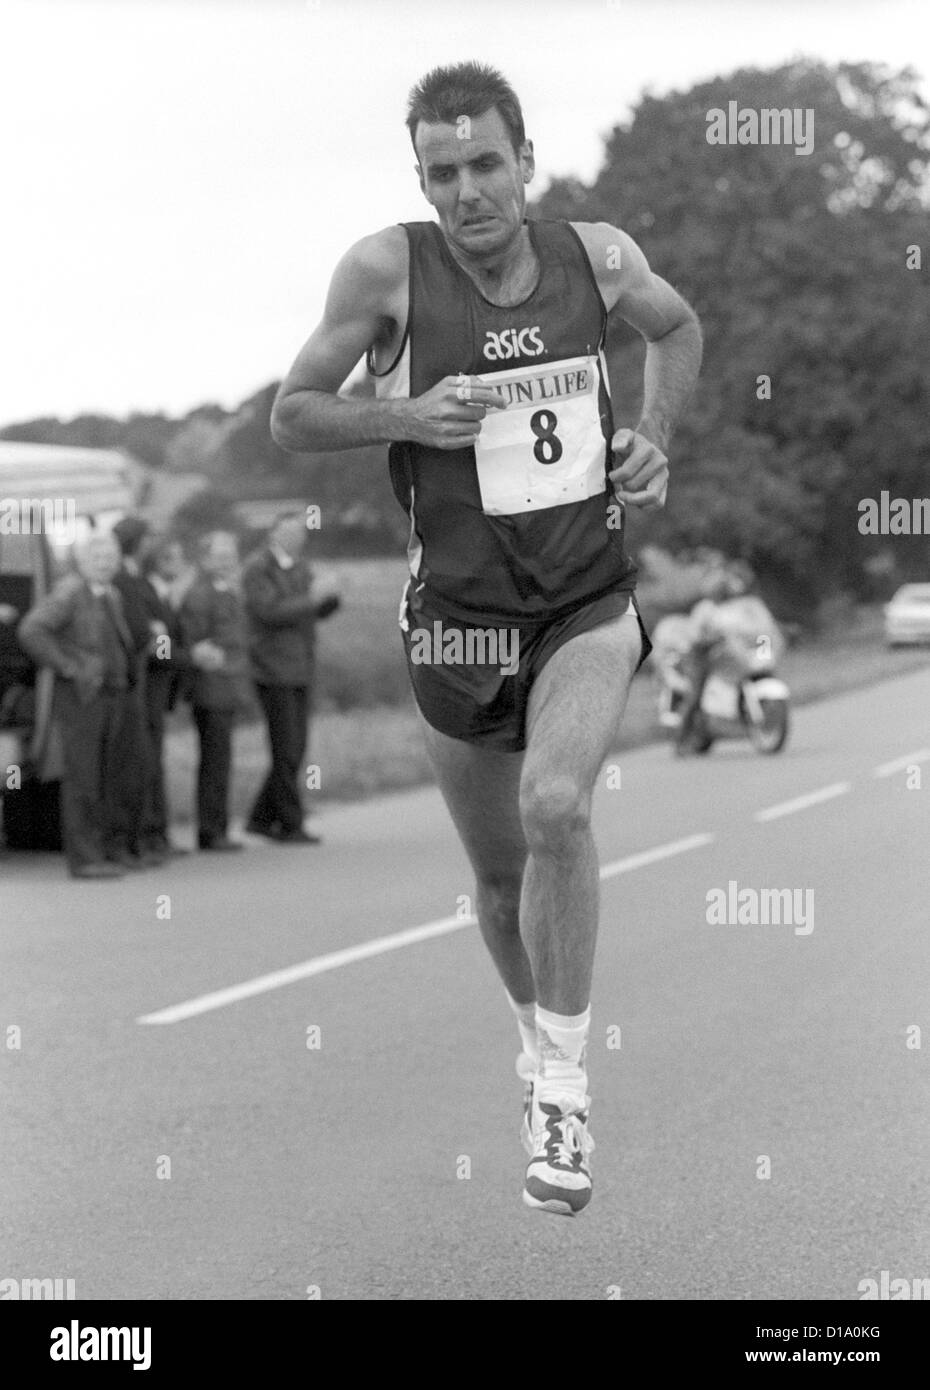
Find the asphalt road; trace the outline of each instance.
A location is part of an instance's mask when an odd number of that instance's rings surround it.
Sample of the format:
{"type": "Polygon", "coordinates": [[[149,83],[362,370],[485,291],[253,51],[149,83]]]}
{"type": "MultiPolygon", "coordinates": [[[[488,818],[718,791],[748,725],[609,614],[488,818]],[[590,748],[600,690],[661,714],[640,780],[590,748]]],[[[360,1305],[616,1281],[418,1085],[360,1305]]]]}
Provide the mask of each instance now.
{"type": "Polygon", "coordinates": [[[356,1299],[854,1299],[864,1278],[930,1278],[930,870],[930,670],[799,710],[786,754],[769,760],[734,742],[705,759],[677,762],[660,746],[620,758],[621,788],[598,790],[595,825],[605,872],[590,1054],[595,1191],[590,1208],[575,1221],[523,1208],[515,1026],[474,926],[458,922],[471,877],[437,793],[426,789],[327,812],[322,849],[261,845],[235,858],[196,856],[112,884],[72,883],[53,857],[2,860],[0,1278],[74,1278],[77,1298],[356,1299]],[[707,894],[736,887],[789,889],[814,910],[813,923],[708,923],[707,894]]]}

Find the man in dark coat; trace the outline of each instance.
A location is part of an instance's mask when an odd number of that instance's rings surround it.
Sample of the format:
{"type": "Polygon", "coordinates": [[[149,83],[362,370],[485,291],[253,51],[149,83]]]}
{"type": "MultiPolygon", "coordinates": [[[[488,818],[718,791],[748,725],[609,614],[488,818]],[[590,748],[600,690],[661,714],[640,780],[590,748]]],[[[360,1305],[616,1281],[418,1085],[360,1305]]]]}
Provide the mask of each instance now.
{"type": "Polygon", "coordinates": [[[167,851],[151,823],[151,811],[159,765],[149,728],[148,714],[150,657],[154,654],[156,637],[165,630],[161,602],[147,577],[141,572],[140,557],[150,530],[149,523],[138,517],[128,515],[113,527],[113,534],[120,547],[123,561],[112,582],[121,595],[126,620],[133,642],[133,656],[124,711],[125,718],[121,741],[122,755],[117,793],[123,856],[126,867],[162,863],[167,851]]]}
{"type": "Polygon", "coordinates": [[[306,517],[300,512],[280,516],[269,534],[267,545],[250,557],[243,571],[243,589],[249,624],[251,671],[267,722],[271,759],[270,769],[253,807],[247,829],[285,843],[319,844],[319,837],[305,831],[301,789],[302,767],[308,739],[308,723],[312,706],[316,620],[327,617],[340,606],[336,595],[319,598],[314,594],[312,572],[305,556],[307,537],[306,517]]]}
{"type": "Polygon", "coordinates": [[[22,646],[38,664],[52,667],[58,675],[55,692],[55,712],[61,727],[65,768],[61,800],[64,847],[71,877],[100,879],[122,877],[123,870],[118,807],[116,803],[117,772],[122,754],[120,746],[134,645],[113,580],[120,562],[118,543],[109,535],[93,536],[76,549],[77,573],[66,576],[24,616],[17,632],[22,646]]]}
{"type": "Polygon", "coordinates": [[[232,755],[232,735],[237,713],[250,704],[251,691],[248,673],[248,648],[245,616],[237,586],[238,548],[234,534],[216,530],[203,537],[200,548],[200,573],[186,593],[180,611],[183,640],[192,668],[191,703],[200,741],[200,758],[197,789],[198,843],[201,850],[214,851],[240,850],[244,846],[228,837],[228,802],[232,755]]]}
{"type": "Polygon", "coordinates": [[[151,761],[149,784],[143,821],[146,845],[164,855],[173,856],[188,853],[171,841],[169,830],[169,816],[164,773],[164,744],[167,714],[174,708],[188,668],[182,638],[179,610],[184,591],[181,586],[182,575],[188,567],[179,540],[164,535],[153,539],[147,547],[143,562],[143,571],[152,591],[152,615],[153,641],[148,656],[145,684],[145,714],[151,761]]]}

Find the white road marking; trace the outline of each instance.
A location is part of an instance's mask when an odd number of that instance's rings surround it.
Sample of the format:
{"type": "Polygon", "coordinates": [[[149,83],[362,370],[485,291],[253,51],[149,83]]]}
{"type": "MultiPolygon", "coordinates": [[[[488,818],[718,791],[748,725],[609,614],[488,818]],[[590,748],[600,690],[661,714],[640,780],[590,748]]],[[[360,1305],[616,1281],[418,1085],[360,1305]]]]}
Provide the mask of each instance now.
{"type": "Polygon", "coordinates": [[[852,784],[848,782],[839,782],[754,813],[754,819],[758,822],[767,822],[845,794],[851,790],[852,784]]]}
{"type": "MultiPolygon", "coordinates": [[[[476,925],[477,919],[472,915],[461,917],[457,915],[441,919],[314,958],[195,998],[140,1017],[135,1021],[140,1024],[168,1024],[178,1022],[305,979],[388,952],[476,925]]],[[[600,869],[600,878],[604,880],[710,843],[715,838],[709,834],[696,834],[681,840],[640,852],[605,865],[600,869]]]]}
{"type": "Polygon", "coordinates": [[[711,843],[715,837],[708,833],[699,833],[681,840],[638,853],[603,866],[600,870],[600,879],[604,880],[614,876],[711,843]]]}
{"type": "Polygon", "coordinates": [[[930,749],[924,748],[876,767],[873,771],[874,778],[882,778],[890,776],[899,771],[905,770],[911,765],[927,761],[930,757],[930,749]]]}
{"type": "Polygon", "coordinates": [[[452,916],[305,961],[140,1017],[136,1021],[141,1024],[165,1024],[180,1021],[298,981],[421,941],[453,932],[476,924],[474,916],[462,917],[452,916]]]}

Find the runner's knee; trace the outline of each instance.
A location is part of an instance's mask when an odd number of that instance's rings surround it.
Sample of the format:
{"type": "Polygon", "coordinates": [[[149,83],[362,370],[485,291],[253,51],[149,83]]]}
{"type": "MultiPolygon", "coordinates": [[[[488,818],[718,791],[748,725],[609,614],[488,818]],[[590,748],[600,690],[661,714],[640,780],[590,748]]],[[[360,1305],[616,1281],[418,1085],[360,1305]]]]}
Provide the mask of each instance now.
{"type": "Polygon", "coordinates": [[[531,852],[557,854],[571,851],[578,838],[590,829],[590,796],[575,777],[565,773],[552,776],[527,778],[521,788],[520,811],[525,836],[531,852]]]}

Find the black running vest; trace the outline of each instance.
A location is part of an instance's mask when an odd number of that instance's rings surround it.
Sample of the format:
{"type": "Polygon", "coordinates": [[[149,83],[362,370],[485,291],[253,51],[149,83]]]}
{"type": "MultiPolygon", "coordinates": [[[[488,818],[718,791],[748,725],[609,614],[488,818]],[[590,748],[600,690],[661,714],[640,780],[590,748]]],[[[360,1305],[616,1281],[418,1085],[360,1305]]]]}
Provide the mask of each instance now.
{"type": "Polygon", "coordinates": [[[393,364],[380,374],[368,363],[379,397],[417,397],[449,374],[479,375],[495,386],[508,409],[487,413],[477,447],[448,452],[408,441],[391,444],[389,458],[393,491],[410,519],[409,559],[413,586],[439,611],[468,622],[505,624],[549,620],[611,591],[633,591],[636,571],[623,549],[622,514],[605,474],[613,464],[609,447],[613,426],[603,350],[607,315],[585,249],[569,222],[548,220],[526,223],[541,270],[536,290],[518,306],[499,307],[489,302],[451,256],[437,223],[404,223],[410,248],[409,307],[406,334],[393,364]]]}

